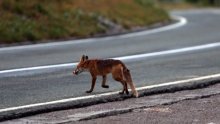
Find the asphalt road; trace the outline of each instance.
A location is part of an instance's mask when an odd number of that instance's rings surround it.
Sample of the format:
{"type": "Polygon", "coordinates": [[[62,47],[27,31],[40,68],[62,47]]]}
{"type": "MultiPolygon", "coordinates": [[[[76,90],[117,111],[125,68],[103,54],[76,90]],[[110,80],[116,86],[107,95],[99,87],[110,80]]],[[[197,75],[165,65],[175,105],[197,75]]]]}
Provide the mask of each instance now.
{"type": "MultiPolygon", "coordinates": [[[[180,11],[172,12],[173,15],[178,15],[187,18],[188,22],[186,25],[175,29],[157,33],[141,36],[125,38],[116,37],[116,38],[91,40],[91,42],[79,43],[66,43],[62,45],[45,45],[25,47],[5,50],[0,50],[0,70],[4,70],[38,66],[59,64],[77,62],[82,54],[86,54],[92,58],[107,58],[156,52],[182,48],[220,42],[220,10],[193,10],[189,11],[180,11]]],[[[67,68],[62,68],[52,69],[51,71],[27,72],[23,71],[24,75],[10,74],[6,75],[0,74],[0,109],[36,103],[88,95],[84,92],[90,88],[90,76],[88,73],[84,73],[78,76],[72,76],[72,71],[74,67],[69,67],[67,68]]],[[[165,55],[148,57],[125,62],[131,72],[134,81],[137,87],[166,82],[192,78],[206,75],[215,74],[220,72],[220,46],[208,49],[165,55]]],[[[91,94],[97,94],[112,91],[119,90],[123,87],[118,83],[112,80],[110,74],[107,78],[111,79],[107,81],[110,87],[109,89],[101,89],[101,79],[97,80],[95,91],[91,94]]]]}

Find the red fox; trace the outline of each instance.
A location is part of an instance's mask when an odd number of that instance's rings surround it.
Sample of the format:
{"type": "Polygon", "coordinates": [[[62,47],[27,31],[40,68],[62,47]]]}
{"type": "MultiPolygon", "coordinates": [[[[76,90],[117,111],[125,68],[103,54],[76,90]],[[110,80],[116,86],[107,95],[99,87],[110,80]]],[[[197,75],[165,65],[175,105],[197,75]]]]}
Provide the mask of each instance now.
{"type": "Polygon", "coordinates": [[[90,90],[86,91],[86,93],[90,93],[93,91],[97,77],[98,76],[102,76],[103,78],[102,83],[102,87],[105,88],[109,88],[109,87],[106,83],[107,74],[112,73],[112,75],[113,79],[119,82],[123,85],[123,89],[120,93],[119,91],[120,94],[124,94],[125,91],[127,95],[129,93],[127,85],[129,85],[135,97],[138,97],[138,93],[135,88],[134,84],[133,84],[130,72],[122,61],[118,60],[108,59],[104,60],[96,59],[89,59],[88,56],[84,55],[83,55],[80,60],[76,68],[73,72],[74,75],[77,75],[81,73],[82,72],[86,71],[90,72],[90,73],[92,77],[92,82],[90,90]]]}

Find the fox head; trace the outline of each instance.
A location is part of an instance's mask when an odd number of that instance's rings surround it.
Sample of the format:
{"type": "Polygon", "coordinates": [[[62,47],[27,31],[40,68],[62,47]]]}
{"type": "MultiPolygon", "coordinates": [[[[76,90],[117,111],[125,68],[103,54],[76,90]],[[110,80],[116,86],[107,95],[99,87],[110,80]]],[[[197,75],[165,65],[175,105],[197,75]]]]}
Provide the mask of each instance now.
{"type": "Polygon", "coordinates": [[[84,55],[82,55],[82,56],[79,63],[78,64],[75,70],[73,71],[73,75],[77,75],[85,71],[86,70],[83,65],[86,60],[88,60],[88,56],[84,55]]]}

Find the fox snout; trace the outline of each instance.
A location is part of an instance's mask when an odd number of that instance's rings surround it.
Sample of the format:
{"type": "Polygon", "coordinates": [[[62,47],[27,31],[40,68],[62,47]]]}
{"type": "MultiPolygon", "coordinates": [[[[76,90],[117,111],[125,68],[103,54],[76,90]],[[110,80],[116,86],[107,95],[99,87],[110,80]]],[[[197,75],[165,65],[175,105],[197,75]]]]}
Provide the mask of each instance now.
{"type": "Polygon", "coordinates": [[[73,75],[78,75],[79,71],[75,70],[73,71],[73,75]]]}

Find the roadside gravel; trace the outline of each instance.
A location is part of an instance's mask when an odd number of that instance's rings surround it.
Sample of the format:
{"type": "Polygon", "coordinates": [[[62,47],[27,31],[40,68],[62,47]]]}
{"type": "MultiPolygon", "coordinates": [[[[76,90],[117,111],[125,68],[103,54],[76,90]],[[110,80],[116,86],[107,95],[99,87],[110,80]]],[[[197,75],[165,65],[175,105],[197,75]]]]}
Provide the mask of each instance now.
{"type": "Polygon", "coordinates": [[[100,104],[90,106],[76,109],[72,109],[60,111],[37,115],[29,117],[2,122],[4,124],[17,124],[30,123],[35,124],[42,123],[46,124],[55,123],[65,123],[70,124],[74,123],[85,124],[104,124],[102,123],[111,124],[119,124],[123,123],[130,124],[138,123],[142,124],[156,124],[160,123],[165,124],[177,124],[175,123],[184,124],[219,124],[220,120],[220,83],[201,89],[187,90],[169,93],[151,95],[138,98],[134,98],[128,99],[121,101],[112,102],[100,104]]]}

